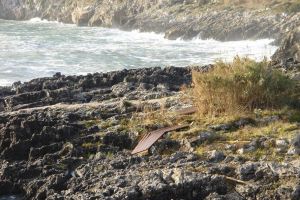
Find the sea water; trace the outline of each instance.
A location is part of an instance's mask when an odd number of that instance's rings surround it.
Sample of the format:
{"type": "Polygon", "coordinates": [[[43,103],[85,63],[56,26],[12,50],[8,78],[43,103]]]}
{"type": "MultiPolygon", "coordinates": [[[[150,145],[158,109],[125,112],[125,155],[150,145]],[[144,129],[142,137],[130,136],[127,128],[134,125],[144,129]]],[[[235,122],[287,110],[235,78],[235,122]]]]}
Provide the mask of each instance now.
{"type": "Polygon", "coordinates": [[[264,57],[268,58],[276,51],[276,46],[271,45],[272,39],[265,39],[253,41],[248,40],[244,41],[222,42],[211,40],[202,40],[198,38],[187,41],[179,40],[170,40],[164,39],[164,34],[146,33],[141,33],[138,31],[127,32],[116,29],[109,29],[97,27],[78,27],[74,25],[51,22],[35,18],[28,21],[10,21],[0,20],[0,85],[9,85],[16,81],[27,81],[34,78],[40,77],[51,76],[57,72],[69,75],[74,75],[91,73],[96,72],[103,72],[124,69],[159,66],[163,67],[172,65],[178,67],[193,65],[200,65],[209,64],[220,59],[228,61],[232,60],[236,56],[246,56],[261,61],[264,57]]]}

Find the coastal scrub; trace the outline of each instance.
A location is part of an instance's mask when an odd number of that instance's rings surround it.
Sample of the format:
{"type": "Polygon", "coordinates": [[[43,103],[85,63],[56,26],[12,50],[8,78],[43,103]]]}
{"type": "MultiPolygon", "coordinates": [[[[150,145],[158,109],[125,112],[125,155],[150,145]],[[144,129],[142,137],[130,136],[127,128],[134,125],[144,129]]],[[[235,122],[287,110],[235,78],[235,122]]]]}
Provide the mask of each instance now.
{"type": "Polygon", "coordinates": [[[192,92],[195,105],[198,106],[199,114],[203,116],[210,116],[231,115],[249,112],[259,109],[267,109],[278,108],[291,105],[297,101],[299,96],[299,89],[296,81],[292,79],[281,71],[272,68],[267,61],[257,62],[247,58],[242,58],[236,57],[231,64],[220,61],[216,62],[213,68],[206,73],[193,71],[193,82],[194,86],[192,92]]]}

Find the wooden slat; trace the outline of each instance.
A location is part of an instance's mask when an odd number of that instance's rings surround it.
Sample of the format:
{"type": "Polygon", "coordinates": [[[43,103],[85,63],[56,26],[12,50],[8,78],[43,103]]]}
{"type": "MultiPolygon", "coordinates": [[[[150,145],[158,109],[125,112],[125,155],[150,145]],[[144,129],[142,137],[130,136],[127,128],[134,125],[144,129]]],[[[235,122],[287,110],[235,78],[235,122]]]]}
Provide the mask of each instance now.
{"type": "Polygon", "coordinates": [[[142,152],[147,150],[161,137],[166,133],[172,131],[184,128],[190,126],[188,125],[174,125],[174,126],[163,128],[150,132],[143,137],[135,148],[132,152],[132,154],[134,154],[142,152]]]}

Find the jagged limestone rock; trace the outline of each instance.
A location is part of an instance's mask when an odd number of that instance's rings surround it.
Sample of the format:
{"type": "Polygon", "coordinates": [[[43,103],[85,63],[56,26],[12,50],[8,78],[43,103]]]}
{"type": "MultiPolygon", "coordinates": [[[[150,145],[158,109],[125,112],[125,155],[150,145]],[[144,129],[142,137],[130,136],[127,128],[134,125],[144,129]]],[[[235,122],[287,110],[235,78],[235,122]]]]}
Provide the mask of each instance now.
{"type": "Polygon", "coordinates": [[[280,47],[275,53],[272,57],[273,60],[282,61],[282,62],[286,62],[292,58],[295,61],[300,62],[300,25],[299,27],[292,31],[288,33],[285,39],[282,43],[280,47]]]}

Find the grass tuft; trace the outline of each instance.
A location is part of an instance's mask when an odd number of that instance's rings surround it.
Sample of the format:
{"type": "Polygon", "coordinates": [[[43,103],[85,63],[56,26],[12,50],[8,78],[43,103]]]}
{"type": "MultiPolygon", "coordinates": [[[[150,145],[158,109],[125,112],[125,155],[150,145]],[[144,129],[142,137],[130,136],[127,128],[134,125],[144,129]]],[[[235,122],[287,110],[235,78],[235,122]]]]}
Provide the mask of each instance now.
{"type": "Polygon", "coordinates": [[[283,0],[279,1],[273,0],[222,0],[221,2],[220,0],[220,5],[226,6],[229,7],[239,7],[251,9],[262,8],[270,8],[275,11],[281,12],[292,13],[296,13],[300,11],[300,4],[299,0],[283,0]]]}
{"type": "Polygon", "coordinates": [[[236,57],[231,64],[220,61],[216,62],[215,66],[208,73],[193,72],[193,81],[194,85],[193,92],[194,103],[198,107],[200,116],[219,116],[241,114],[241,113],[252,112],[257,109],[279,108],[290,105],[299,99],[299,90],[297,86],[297,82],[293,80],[281,71],[271,68],[266,60],[261,62],[256,62],[247,58],[236,57]]]}

